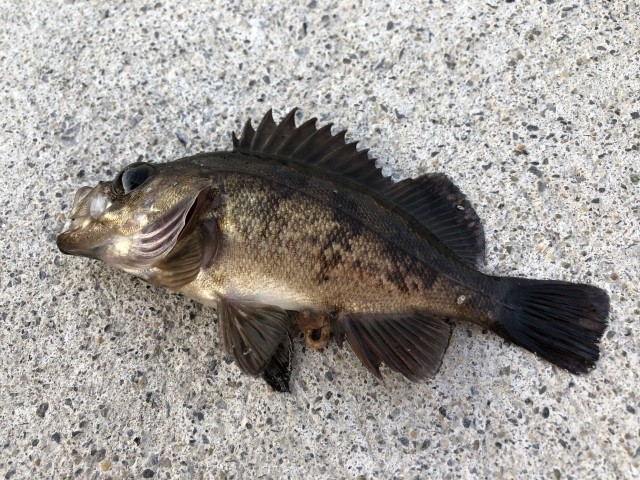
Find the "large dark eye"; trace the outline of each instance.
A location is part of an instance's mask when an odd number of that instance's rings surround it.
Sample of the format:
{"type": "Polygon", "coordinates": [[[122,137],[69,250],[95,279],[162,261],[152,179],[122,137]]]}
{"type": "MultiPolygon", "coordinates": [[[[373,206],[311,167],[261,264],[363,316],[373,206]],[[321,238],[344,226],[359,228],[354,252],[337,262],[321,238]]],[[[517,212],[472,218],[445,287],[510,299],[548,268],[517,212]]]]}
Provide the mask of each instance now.
{"type": "Polygon", "coordinates": [[[112,187],[115,193],[121,195],[125,195],[141,186],[151,177],[155,174],[155,167],[149,164],[137,162],[126,167],[121,171],[113,182],[112,187]]]}

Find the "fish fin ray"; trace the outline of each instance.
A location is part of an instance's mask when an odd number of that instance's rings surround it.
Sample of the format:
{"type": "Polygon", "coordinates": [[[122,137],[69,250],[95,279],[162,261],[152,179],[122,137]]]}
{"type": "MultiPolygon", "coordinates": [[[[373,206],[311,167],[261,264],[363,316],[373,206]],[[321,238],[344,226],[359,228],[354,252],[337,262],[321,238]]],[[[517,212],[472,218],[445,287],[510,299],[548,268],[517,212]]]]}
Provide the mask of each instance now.
{"type": "Polygon", "coordinates": [[[485,249],[484,231],[481,222],[469,200],[446,175],[439,173],[429,173],[415,179],[407,179],[386,187],[384,196],[411,215],[431,232],[455,254],[461,261],[474,265],[481,263],[484,257],[485,249]]]}
{"type": "Polygon", "coordinates": [[[316,126],[317,118],[314,117],[308,120],[294,130],[288,138],[275,150],[274,154],[288,158],[293,154],[300,144],[300,139],[306,139],[314,133],[316,132],[316,126]]]}
{"type": "Polygon", "coordinates": [[[508,287],[492,328],[497,334],[574,374],[584,374],[593,369],[600,355],[599,342],[607,327],[610,302],[608,295],[605,291],[595,286],[558,281],[511,278],[498,278],[502,282],[506,282],[508,287]]]}
{"type": "Polygon", "coordinates": [[[255,151],[264,151],[271,137],[276,130],[277,126],[273,118],[272,109],[269,110],[262,119],[256,131],[250,148],[255,151]]]}
{"type": "Polygon", "coordinates": [[[232,134],[233,145],[235,150],[243,151],[251,148],[255,134],[255,130],[253,128],[251,124],[251,119],[248,119],[245,123],[240,140],[235,135],[235,133],[232,134]]]}
{"type": "Polygon", "coordinates": [[[253,376],[263,373],[288,331],[289,320],[286,312],[277,306],[267,305],[226,298],[221,298],[218,302],[218,312],[220,323],[220,334],[223,347],[226,352],[234,357],[235,362],[242,371],[253,376]]]}
{"type": "Polygon", "coordinates": [[[469,200],[444,174],[430,173],[414,179],[406,179],[394,184],[390,177],[382,176],[382,170],[375,165],[376,159],[368,157],[367,150],[357,151],[356,142],[345,143],[345,130],[331,135],[331,123],[317,129],[315,117],[295,128],[295,114],[298,109],[293,109],[277,126],[273,119],[272,110],[268,111],[254,133],[249,121],[245,126],[240,141],[232,134],[234,150],[238,152],[284,158],[315,167],[350,180],[381,196],[424,227],[428,238],[432,236],[447,248],[456,258],[470,265],[478,265],[484,258],[485,244],[483,228],[479,219],[469,200]]]}
{"type": "Polygon", "coordinates": [[[277,126],[273,131],[268,139],[265,143],[263,149],[276,152],[280,149],[284,142],[291,137],[296,128],[295,123],[295,114],[298,108],[293,108],[277,126]]]}
{"type": "Polygon", "coordinates": [[[358,357],[377,378],[381,378],[379,367],[383,361],[391,370],[396,371],[413,381],[429,378],[435,375],[440,366],[451,335],[451,327],[441,319],[418,314],[412,314],[405,317],[364,314],[344,314],[336,320],[337,341],[345,337],[358,357]],[[406,333],[409,329],[415,339],[406,333]]]}
{"type": "Polygon", "coordinates": [[[269,360],[262,374],[262,378],[275,390],[279,392],[290,392],[289,386],[291,371],[291,361],[293,354],[291,343],[291,338],[287,332],[272,356],[269,360]]]}
{"type": "Polygon", "coordinates": [[[138,266],[151,266],[157,259],[173,249],[178,241],[179,232],[184,228],[186,215],[195,202],[196,198],[190,198],[182,201],[170,209],[163,215],[140,230],[133,238],[132,245],[129,254],[133,262],[138,266]]]}
{"type": "MultiPolygon", "coordinates": [[[[291,153],[290,158],[297,160],[303,163],[308,163],[312,164],[316,154],[320,151],[321,147],[332,139],[331,129],[334,124],[330,123],[315,130],[309,134],[307,138],[299,138],[300,141],[295,150],[291,153]]],[[[327,148],[331,148],[330,144],[327,148]]]]}
{"type": "Polygon", "coordinates": [[[185,238],[176,245],[164,258],[152,265],[160,270],[154,281],[172,290],[177,290],[191,282],[197,277],[202,266],[210,262],[211,256],[215,254],[217,247],[217,228],[211,228],[205,223],[197,227],[185,238]]]}
{"type": "Polygon", "coordinates": [[[382,380],[382,376],[379,369],[381,362],[379,358],[369,347],[366,336],[361,335],[357,328],[357,323],[348,318],[344,320],[344,333],[354,352],[372,374],[379,379],[382,380]]]}

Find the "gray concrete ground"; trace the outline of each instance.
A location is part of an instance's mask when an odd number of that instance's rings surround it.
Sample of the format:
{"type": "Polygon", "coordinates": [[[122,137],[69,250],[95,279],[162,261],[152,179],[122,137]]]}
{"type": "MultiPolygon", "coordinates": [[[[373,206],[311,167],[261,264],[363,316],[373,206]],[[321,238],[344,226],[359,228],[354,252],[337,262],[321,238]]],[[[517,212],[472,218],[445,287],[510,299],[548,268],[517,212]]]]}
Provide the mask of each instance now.
{"type": "Polygon", "coordinates": [[[0,239],[0,475],[15,478],[637,478],[640,470],[638,381],[640,237],[640,84],[638,2],[582,0],[371,2],[200,2],[6,1],[0,3],[0,239]],[[394,373],[377,383],[349,349],[340,352],[333,342],[322,351],[305,351],[302,339],[296,339],[291,395],[271,393],[262,382],[243,375],[221,354],[215,312],[88,259],[63,257],[55,246],[77,187],[112,178],[121,167],[140,158],[162,162],[199,152],[230,148],[230,132],[273,106],[277,118],[298,105],[302,116],[350,128],[349,136],[372,150],[385,172],[399,179],[431,171],[445,172],[467,193],[484,222],[487,240],[486,272],[593,283],[611,293],[611,325],[602,341],[602,360],[586,377],[574,377],[474,326],[458,323],[439,375],[427,384],[412,384],[394,373]]]}

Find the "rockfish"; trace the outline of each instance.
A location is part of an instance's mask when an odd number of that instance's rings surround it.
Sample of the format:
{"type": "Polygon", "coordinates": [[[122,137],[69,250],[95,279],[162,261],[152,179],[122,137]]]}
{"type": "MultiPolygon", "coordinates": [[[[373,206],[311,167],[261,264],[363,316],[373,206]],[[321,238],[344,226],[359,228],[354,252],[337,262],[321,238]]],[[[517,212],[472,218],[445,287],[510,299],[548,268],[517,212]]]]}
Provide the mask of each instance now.
{"type": "Polygon", "coordinates": [[[278,391],[288,391],[291,355],[288,311],[296,311],[308,345],[317,348],[325,346],[332,332],[340,349],[346,340],[364,365],[379,379],[381,363],[414,381],[432,377],[438,370],[452,333],[448,318],[476,323],[574,374],[583,374],[593,368],[599,356],[599,341],[607,326],[610,299],[604,290],[589,285],[550,280],[538,280],[487,275],[477,269],[484,256],[485,242],[481,223],[470,202],[445,174],[431,173],[395,183],[383,175],[365,150],[357,151],[356,142],[345,143],[345,130],[332,136],[330,124],[317,129],[315,117],[296,128],[294,109],[277,125],[269,110],[255,131],[249,119],[239,140],[233,133],[233,151],[205,153],[162,164],[138,162],[125,167],[113,180],[77,190],[69,229],[58,236],[57,245],[63,253],[94,258],[136,276],[153,285],[166,287],[217,310],[222,348],[247,375],[261,376],[278,391]]]}

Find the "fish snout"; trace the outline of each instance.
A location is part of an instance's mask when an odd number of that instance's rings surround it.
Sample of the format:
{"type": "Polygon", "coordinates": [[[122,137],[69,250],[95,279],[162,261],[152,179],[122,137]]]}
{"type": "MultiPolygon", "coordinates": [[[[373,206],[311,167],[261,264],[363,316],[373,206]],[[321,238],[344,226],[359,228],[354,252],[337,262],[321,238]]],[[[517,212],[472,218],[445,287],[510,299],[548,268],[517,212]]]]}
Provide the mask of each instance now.
{"type": "Polygon", "coordinates": [[[56,238],[56,243],[59,250],[63,253],[68,255],[83,256],[91,258],[99,258],[103,249],[105,243],[110,237],[111,233],[106,227],[98,222],[91,221],[86,224],[75,226],[59,234],[56,238]]]}
{"type": "Polygon", "coordinates": [[[85,186],[78,189],[75,194],[69,222],[62,233],[57,236],[56,242],[59,249],[63,254],[95,257],[95,250],[104,240],[108,230],[97,220],[111,205],[108,189],[109,185],[105,182],[100,182],[96,187],[85,186]]]}
{"type": "Polygon", "coordinates": [[[69,234],[71,232],[63,232],[57,236],[56,241],[57,246],[60,251],[65,254],[69,255],[73,255],[73,252],[68,242],[69,234]]]}
{"type": "Polygon", "coordinates": [[[85,234],[82,230],[83,230],[82,226],[77,226],[73,229],[73,225],[69,230],[64,231],[57,236],[56,243],[59,250],[63,253],[69,255],[76,255],[87,256],[87,252],[93,247],[90,236],[85,234]]]}

